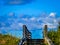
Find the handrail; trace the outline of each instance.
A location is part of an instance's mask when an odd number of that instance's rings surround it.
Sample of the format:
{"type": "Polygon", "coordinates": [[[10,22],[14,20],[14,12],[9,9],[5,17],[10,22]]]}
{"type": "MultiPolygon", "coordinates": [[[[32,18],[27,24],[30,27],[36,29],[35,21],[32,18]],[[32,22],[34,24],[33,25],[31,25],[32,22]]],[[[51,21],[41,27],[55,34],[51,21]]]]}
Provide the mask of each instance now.
{"type": "Polygon", "coordinates": [[[52,41],[50,41],[52,40],[47,37],[45,37],[46,42],[47,40],[48,45],[54,45],[52,41]]]}
{"type": "Polygon", "coordinates": [[[26,38],[22,38],[18,45],[23,45],[26,40],[26,38]]]}

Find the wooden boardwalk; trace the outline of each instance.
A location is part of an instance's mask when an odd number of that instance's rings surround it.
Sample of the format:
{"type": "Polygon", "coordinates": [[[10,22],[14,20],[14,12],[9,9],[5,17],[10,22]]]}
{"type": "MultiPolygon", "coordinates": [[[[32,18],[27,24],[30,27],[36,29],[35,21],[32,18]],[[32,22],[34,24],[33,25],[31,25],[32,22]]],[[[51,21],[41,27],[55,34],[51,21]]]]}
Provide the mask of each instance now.
{"type": "Polygon", "coordinates": [[[43,45],[44,40],[42,39],[27,39],[27,42],[23,45],[43,45]]]}
{"type": "Polygon", "coordinates": [[[48,38],[47,33],[47,25],[45,25],[43,34],[45,35],[43,37],[45,38],[41,39],[32,39],[31,35],[32,35],[30,31],[27,29],[26,25],[23,25],[23,41],[22,39],[20,43],[19,41],[19,45],[43,45],[47,43],[49,45],[53,45],[52,41],[48,38]]]}

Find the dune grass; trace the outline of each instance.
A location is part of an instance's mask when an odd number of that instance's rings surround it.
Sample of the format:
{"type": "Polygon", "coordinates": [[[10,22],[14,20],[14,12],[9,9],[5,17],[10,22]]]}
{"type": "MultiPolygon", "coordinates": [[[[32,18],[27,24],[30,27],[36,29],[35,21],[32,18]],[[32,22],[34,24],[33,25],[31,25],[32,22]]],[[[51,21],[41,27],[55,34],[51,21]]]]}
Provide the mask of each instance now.
{"type": "Polygon", "coordinates": [[[18,43],[20,39],[7,34],[8,35],[4,35],[0,34],[0,45],[18,45],[18,43]]]}

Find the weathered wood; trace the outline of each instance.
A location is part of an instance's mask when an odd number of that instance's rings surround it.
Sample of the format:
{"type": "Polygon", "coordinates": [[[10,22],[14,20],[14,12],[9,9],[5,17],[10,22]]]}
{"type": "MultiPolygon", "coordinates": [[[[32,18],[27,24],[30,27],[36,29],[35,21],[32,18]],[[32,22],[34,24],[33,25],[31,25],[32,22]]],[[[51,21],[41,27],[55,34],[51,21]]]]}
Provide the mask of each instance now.
{"type": "Polygon", "coordinates": [[[23,38],[31,39],[31,32],[27,29],[26,25],[23,25],[23,38]]]}

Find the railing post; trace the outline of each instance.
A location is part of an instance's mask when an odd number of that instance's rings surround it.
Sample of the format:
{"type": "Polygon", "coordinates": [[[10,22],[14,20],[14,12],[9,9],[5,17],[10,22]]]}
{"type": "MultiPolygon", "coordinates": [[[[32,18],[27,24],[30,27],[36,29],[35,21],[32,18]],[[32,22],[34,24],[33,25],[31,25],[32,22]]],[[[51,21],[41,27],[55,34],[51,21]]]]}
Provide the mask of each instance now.
{"type": "Polygon", "coordinates": [[[31,39],[31,32],[29,32],[29,31],[26,26],[27,25],[23,25],[23,38],[31,39]]]}
{"type": "Polygon", "coordinates": [[[43,32],[44,37],[47,37],[47,32],[48,28],[46,24],[44,27],[44,34],[43,32]]]}

